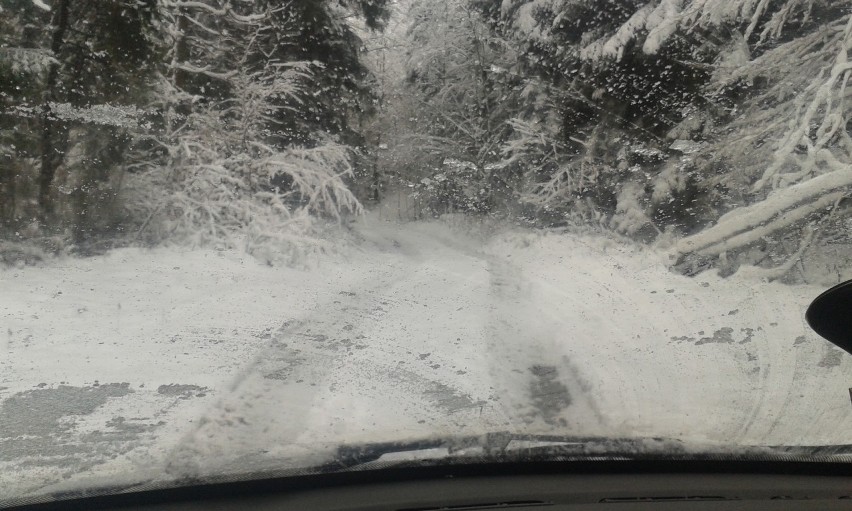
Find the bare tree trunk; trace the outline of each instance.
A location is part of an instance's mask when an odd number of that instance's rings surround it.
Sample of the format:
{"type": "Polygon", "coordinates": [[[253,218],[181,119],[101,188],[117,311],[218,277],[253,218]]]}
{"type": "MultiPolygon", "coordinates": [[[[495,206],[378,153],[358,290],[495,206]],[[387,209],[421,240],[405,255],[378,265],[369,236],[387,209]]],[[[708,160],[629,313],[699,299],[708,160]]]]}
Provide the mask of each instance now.
{"type": "Polygon", "coordinates": [[[189,62],[189,44],[187,40],[187,33],[189,26],[188,11],[184,8],[180,8],[176,15],[176,24],[175,45],[172,64],[173,79],[175,87],[184,92],[187,84],[188,73],[178,67],[189,62]]]}
{"type": "MultiPolygon", "coordinates": [[[[50,65],[45,87],[44,99],[42,107],[41,166],[39,178],[39,195],[38,199],[42,225],[52,218],[55,209],[50,192],[57,169],[61,164],[63,160],[68,141],[68,129],[64,122],[53,119],[50,105],[58,99],[58,86],[60,65],[57,60],[50,65]]],[[[55,6],[54,14],[52,22],[53,30],[51,46],[52,55],[57,59],[62,49],[66,32],[68,28],[69,9],[71,0],[59,0],[55,6]]]]}
{"type": "Polygon", "coordinates": [[[16,172],[17,162],[6,161],[0,164],[0,228],[13,228],[16,206],[16,172]]]}
{"type": "Polygon", "coordinates": [[[377,137],[375,147],[372,154],[369,158],[370,165],[372,169],[370,181],[370,191],[369,198],[373,203],[374,205],[378,205],[381,200],[381,177],[380,162],[381,142],[382,138],[380,132],[377,137]]]}

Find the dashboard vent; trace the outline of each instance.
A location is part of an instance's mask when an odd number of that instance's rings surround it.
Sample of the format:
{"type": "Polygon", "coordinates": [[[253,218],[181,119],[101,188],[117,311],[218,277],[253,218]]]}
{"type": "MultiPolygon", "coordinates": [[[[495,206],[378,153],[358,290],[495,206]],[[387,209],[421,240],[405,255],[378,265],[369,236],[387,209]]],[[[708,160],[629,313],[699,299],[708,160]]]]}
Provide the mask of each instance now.
{"type": "Polygon", "coordinates": [[[462,511],[481,510],[504,509],[547,506],[553,506],[552,502],[529,500],[523,501],[511,501],[488,503],[482,503],[458,505],[442,505],[426,507],[410,508],[399,509],[398,511],[462,511]]]}
{"type": "Polygon", "coordinates": [[[669,502],[692,501],[718,501],[741,500],[734,497],[712,496],[662,496],[660,497],[629,497],[607,498],[601,499],[599,503],[625,503],[648,502],[669,502]]]}

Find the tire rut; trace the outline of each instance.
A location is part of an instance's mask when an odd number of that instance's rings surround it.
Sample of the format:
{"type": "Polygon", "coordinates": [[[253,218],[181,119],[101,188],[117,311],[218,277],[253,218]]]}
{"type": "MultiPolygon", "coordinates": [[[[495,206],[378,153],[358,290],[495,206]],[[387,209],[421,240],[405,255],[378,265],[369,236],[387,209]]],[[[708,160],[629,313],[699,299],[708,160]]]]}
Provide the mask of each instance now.
{"type": "Polygon", "coordinates": [[[566,429],[573,431],[599,430],[606,421],[595,404],[590,386],[567,356],[555,361],[546,354],[558,352],[549,346],[566,340],[558,338],[558,329],[550,326],[535,310],[524,310],[523,303],[536,303],[531,296],[535,291],[515,265],[490,256],[485,256],[489,264],[491,294],[496,304],[490,324],[500,326],[491,330],[492,342],[489,352],[494,370],[493,380],[506,382],[502,389],[504,406],[515,419],[513,427],[522,429],[532,428],[565,433],[566,429]]]}

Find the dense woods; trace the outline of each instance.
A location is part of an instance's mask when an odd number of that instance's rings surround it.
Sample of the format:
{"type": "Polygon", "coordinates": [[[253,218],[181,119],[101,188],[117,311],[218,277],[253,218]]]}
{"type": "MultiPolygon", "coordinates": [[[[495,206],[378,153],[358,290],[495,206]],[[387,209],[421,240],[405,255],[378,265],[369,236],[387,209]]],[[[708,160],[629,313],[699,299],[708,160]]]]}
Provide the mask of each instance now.
{"type": "Polygon", "coordinates": [[[341,220],[390,197],[405,198],[400,217],[409,220],[453,212],[497,218],[539,228],[587,227],[614,232],[669,251],[674,269],[691,274],[714,265],[729,274],[745,263],[759,267],[759,277],[799,280],[818,270],[839,279],[850,272],[852,148],[846,98],[852,65],[846,57],[852,42],[852,3],[847,0],[275,0],[253,1],[223,0],[9,0],[0,11],[0,209],[2,250],[8,260],[56,251],[88,252],[119,243],[178,243],[244,249],[270,262],[287,261],[328,244],[315,231],[322,222],[341,220]]]}
{"type": "Polygon", "coordinates": [[[114,241],[157,243],[169,241],[266,251],[263,258],[282,259],[315,243],[309,232],[312,217],[336,217],[361,210],[358,200],[350,190],[355,151],[363,144],[356,126],[371,107],[372,97],[358,53],[358,41],[347,19],[359,16],[370,29],[379,29],[388,15],[381,1],[325,2],[308,1],[267,2],[101,1],[43,3],[27,0],[3,5],[3,166],[2,183],[4,240],[31,240],[44,250],[74,249],[86,251],[114,241]]]}

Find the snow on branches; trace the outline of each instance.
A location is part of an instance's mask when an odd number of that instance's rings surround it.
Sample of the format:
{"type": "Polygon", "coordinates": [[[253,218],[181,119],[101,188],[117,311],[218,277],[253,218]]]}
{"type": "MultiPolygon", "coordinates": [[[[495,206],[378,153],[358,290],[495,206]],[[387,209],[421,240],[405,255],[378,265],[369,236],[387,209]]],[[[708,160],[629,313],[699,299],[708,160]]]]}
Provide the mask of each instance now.
{"type": "MultiPolygon", "coordinates": [[[[828,0],[787,0],[779,4],[772,4],[767,0],[651,0],[630,13],[629,8],[637,2],[615,1],[609,16],[616,17],[625,12],[629,14],[612,30],[597,29],[586,31],[579,55],[582,59],[620,58],[630,43],[637,40],[646,54],[656,54],[667,41],[677,33],[687,33],[720,26],[742,26],[745,38],[749,40],[754,33],[758,38],[758,44],[780,36],[790,22],[807,23],[815,7],[825,5],[828,0]]],[[[549,41],[555,32],[564,29],[566,23],[575,21],[580,14],[595,4],[583,0],[503,0],[501,10],[504,17],[509,20],[517,33],[526,39],[542,42],[549,41]]]]}
{"type": "Polygon", "coordinates": [[[183,240],[195,245],[242,249],[269,263],[292,262],[305,252],[325,248],[314,232],[317,218],[340,220],[346,215],[361,213],[361,205],[345,183],[353,174],[351,149],[323,133],[306,133],[300,124],[299,140],[311,139],[309,143],[295,142],[289,132],[293,120],[309,117],[302,104],[323,65],[316,62],[285,61],[266,51],[259,41],[270,32],[271,19],[281,11],[234,12],[227,4],[222,8],[190,1],[168,3],[166,7],[181,10],[173,19],[174,44],[169,75],[161,77],[157,108],[164,113],[164,131],[153,140],[168,157],[153,170],[132,177],[138,207],[148,212],[139,233],[155,240],[183,240]],[[203,44],[196,34],[217,31],[221,37],[203,44]],[[185,44],[192,45],[192,52],[180,47],[185,44]]]}
{"type": "MultiPolygon", "coordinates": [[[[806,224],[809,233],[831,215],[852,190],[852,141],[848,129],[849,114],[846,104],[852,64],[846,57],[852,42],[852,16],[847,15],[805,35],[779,45],[717,80],[714,86],[720,89],[744,83],[751,84],[761,81],[768,83],[742,105],[739,118],[730,123],[727,134],[716,146],[720,149],[716,157],[742,162],[740,183],[750,186],[750,192],[760,200],[721,217],[713,227],[683,240],[676,247],[677,256],[694,252],[707,255],[720,255],[743,247],[795,226],[806,224]]],[[[806,235],[805,239],[809,244],[815,237],[806,235]]]]}
{"type": "MultiPolygon", "coordinates": [[[[793,256],[805,249],[778,248],[779,240],[793,238],[804,228],[803,243],[819,243],[827,222],[849,215],[848,199],[852,185],[852,142],[847,105],[852,64],[847,55],[852,47],[852,0],[613,0],[603,12],[586,0],[501,0],[499,12],[502,29],[526,46],[530,61],[558,77],[566,97],[580,98],[578,107],[563,100],[567,114],[584,109],[601,118],[585,123],[563,123],[563,143],[572,136],[582,140],[569,172],[560,164],[541,188],[540,198],[549,204],[573,194],[554,194],[554,190],[571,190],[591,140],[591,125],[609,122],[607,141],[617,141],[623,127],[632,138],[664,152],[664,161],[639,163],[637,171],[613,176],[615,211],[609,224],[626,233],[645,221],[642,212],[667,222],[679,222],[683,232],[693,233],[676,245],[674,256],[726,257],[761,243],[793,256]],[[678,187],[669,186],[660,172],[676,167],[685,174],[678,187]],[[689,155],[672,148],[685,142],[698,148],[689,155]]],[[[516,128],[518,138],[529,138],[516,128]]]]}

